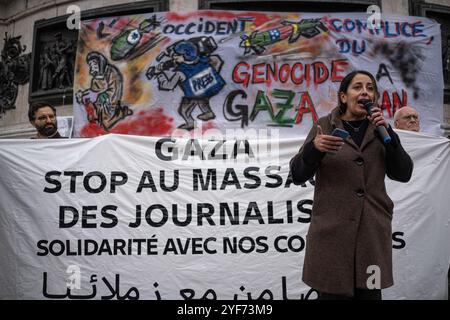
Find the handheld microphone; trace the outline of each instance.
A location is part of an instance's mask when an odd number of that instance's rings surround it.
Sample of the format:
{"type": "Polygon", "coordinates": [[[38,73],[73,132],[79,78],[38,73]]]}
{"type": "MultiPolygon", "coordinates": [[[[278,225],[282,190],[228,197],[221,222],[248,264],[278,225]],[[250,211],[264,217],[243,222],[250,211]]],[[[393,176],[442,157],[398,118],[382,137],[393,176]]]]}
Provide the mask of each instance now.
{"type": "MultiPolygon", "coordinates": [[[[391,138],[385,127],[382,125],[378,126],[377,125],[377,130],[384,144],[386,144],[390,142],[391,140],[391,138]]],[[[369,116],[372,116],[372,112],[373,102],[369,100],[362,100],[361,103],[363,104],[364,108],[367,112],[369,116]]]]}

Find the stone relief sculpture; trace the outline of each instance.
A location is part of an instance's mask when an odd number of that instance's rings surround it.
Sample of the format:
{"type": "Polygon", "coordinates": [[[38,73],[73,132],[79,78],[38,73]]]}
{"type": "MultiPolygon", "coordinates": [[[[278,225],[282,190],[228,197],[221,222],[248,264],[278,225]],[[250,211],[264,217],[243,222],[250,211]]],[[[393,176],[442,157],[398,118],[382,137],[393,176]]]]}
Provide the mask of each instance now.
{"type": "Polygon", "coordinates": [[[0,71],[0,117],[8,110],[15,109],[15,103],[18,92],[18,86],[26,83],[29,81],[30,73],[30,69],[31,53],[23,54],[26,49],[25,45],[21,45],[20,40],[21,36],[11,37],[5,32],[4,46],[1,52],[0,71]]]}
{"type": "Polygon", "coordinates": [[[75,57],[76,44],[74,40],[70,40],[64,39],[61,32],[54,34],[55,42],[43,42],[43,49],[42,49],[38,60],[39,64],[39,77],[37,86],[39,90],[62,89],[73,86],[73,73],[75,57]]]}

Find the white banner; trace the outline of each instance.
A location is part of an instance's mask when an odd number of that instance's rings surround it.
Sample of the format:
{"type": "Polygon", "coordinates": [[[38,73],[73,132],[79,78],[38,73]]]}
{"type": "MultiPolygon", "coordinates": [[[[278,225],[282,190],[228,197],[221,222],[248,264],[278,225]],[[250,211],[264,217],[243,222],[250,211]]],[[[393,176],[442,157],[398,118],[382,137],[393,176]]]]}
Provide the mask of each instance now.
{"type": "MultiPolygon", "coordinates": [[[[295,186],[288,181],[288,162],[302,144],[303,139],[214,141],[114,135],[106,135],[94,139],[18,140],[0,140],[0,256],[0,299],[226,299],[317,299],[316,292],[302,283],[301,278],[305,244],[313,200],[313,185],[295,186]]],[[[383,299],[445,299],[447,295],[447,275],[450,253],[449,219],[450,197],[450,144],[448,139],[421,134],[399,131],[404,146],[414,160],[414,172],[410,183],[404,184],[386,180],[388,192],[395,204],[393,224],[394,286],[383,291],[383,299]]]]}

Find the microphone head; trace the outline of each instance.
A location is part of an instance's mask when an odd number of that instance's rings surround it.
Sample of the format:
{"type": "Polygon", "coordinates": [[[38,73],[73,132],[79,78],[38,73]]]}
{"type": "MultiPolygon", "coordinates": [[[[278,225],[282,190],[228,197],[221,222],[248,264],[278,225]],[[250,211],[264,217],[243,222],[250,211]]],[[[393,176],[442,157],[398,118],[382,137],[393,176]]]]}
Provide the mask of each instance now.
{"type": "Polygon", "coordinates": [[[359,100],[358,102],[362,104],[363,104],[364,109],[370,114],[370,111],[374,104],[371,100],[365,99],[363,100],[359,100]]]}

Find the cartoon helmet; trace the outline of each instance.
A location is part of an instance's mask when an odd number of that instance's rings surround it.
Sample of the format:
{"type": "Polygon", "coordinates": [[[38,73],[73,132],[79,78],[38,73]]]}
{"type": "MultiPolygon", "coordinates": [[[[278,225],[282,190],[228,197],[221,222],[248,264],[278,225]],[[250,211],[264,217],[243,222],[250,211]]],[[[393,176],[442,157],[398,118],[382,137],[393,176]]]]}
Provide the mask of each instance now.
{"type": "Polygon", "coordinates": [[[174,52],[183,56],[185,60],[186,61],[190,62],[196,60],[198,56],[198,51],[196,46],[192,43],[188,41],[181,41],[180,43],[176,44],[174,48],[174,52]]]}

